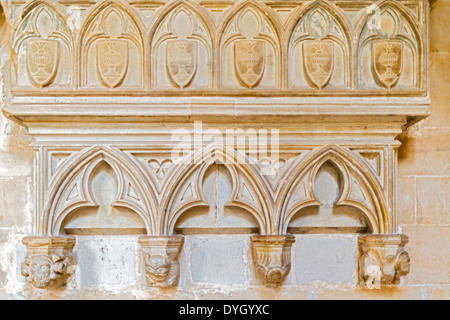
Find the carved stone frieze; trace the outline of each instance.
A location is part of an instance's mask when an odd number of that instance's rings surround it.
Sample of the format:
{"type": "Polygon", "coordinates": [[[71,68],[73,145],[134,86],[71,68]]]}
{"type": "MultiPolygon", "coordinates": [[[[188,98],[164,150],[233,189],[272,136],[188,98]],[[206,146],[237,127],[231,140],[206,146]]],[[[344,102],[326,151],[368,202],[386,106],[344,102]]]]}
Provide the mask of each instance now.
{"type": "Polygon", "coordinates": [[[144,261],[147,284],[153,287],[170,287],[175,286],[178,284],[180,273],[180,268],[178,258],[184,243],[184,236],[144,236],[139,238],[139,243],[141,246],[141,250],[144,261]]]}
{"type": "Polygon", "coordinates": [[[270,285],[280,285],[289,274],[291,267],[291,251],[293,243],[295,243],[295,237],[291,235],[269,235],[265,236],[251,236],[251,242],[253,261],[256,272],[261,276],[265,284],[270,285]]]}
{"type": "Polygon", "coordinates": [[[76,241],[73,237],[59,237],[37,236],[24,238],[22,242],[27,248],[27,255],[22,266],[22,274],[26,279],[27,282],[37,288],[41,289],[58,288],[66,285],[69,278],[74,274],[76,265],[76,259],[72,251],[76,241]]]}
{"type": "Polygon", "coordinates": [[[400,278],[407,275],[410,270],[410,259],[409,255],[405,249],[408,239],[407,235],[395,234],[375,235],[368,235],[360,236],[358,241],[360,253],[359,262],[359,275],[361,284],[370,288],[379,288],[383,285],[396,285],[400,283],[400,278]]]}
{"type": "Polygon", "coordinates": [[[192,0],[181,0],[137,5],[133,2],[105,0],[76,7],[77,2],[51,1],[18,2],[13,5],[20,18],[14,20],[13,51],[17,58],[11,71],[14,79],[14,92],[23,94],[44,88],[78,95],[98,93],[113,89],[121,93],[138,92],[142,94],[181,94],[187,90],[196,94],[228,95],[238,92],[245,95],[267,93],[295,96],[319,94],[336,95],[344,90],[349,96],[368,95],[384,95],[386,89],[401,94],[422,96],[426,88],[426,44],[424,39],[427,1],[380,1],[370,5],[356,0],[343,4],[336,1],[313,1],[301,5],[290,2],[280,7],[266,1],[229,1],[225,7],[223,3],[204,3],[192,0]],[[351,13],[357,9],[357,16],[351,13]],[[155,13],[148,16],[148,10],[155,13]]]}

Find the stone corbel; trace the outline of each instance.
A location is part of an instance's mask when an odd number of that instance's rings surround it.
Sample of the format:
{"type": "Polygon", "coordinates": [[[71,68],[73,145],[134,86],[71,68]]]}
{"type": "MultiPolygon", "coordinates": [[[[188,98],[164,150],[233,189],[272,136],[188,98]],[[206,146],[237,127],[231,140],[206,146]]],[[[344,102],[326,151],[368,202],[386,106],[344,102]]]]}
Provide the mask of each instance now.
{"type": "Polygon", "coordinates": [[[408,236],[400,234],[390,234],[384,235],[375,234],[360,236],[358,241],[360,254],[359,259],[359,276],[362,285],[372,289],[378,289],[385,285],[398,285],[401,277],[408,275],[410,268],[410,259],[409,254],[405,251],[405,247],[408,242],[408,236]]]}
{"type": "Polygon", "coordinates": [[[291,268],[291,250],[292,246],[295,241],[295,237],[291,235],[260,235],[251,237],[251,242],[253,259],[256,271],[263,279],[265,284],[271,286],[279,285],[282,283],[289,273],[291,268]]]}
{"type": "Polygon", "coordinates": [[[28,283],[39,289],[51,289],[63,287],[67,284],[69,278],[74,274],[76,266],[76,258],[72,251],[76,243],[76,239],[72,237],[64,237],[58,236],[54,237],[46,236],[36,236],[32,237],[25,237],[22,241],[27,248],[27,255],[21,269],[22,274],[28,283]]]}
{"type": "Polygon", "coordinates": [[[147,284],[152,287],[169,287],[176,286],[179,280],[180,270],[178,258],[184,243],[184,236],[144,236],[139,238],[139,245],[140,243],[145,266],[147,284]]]}

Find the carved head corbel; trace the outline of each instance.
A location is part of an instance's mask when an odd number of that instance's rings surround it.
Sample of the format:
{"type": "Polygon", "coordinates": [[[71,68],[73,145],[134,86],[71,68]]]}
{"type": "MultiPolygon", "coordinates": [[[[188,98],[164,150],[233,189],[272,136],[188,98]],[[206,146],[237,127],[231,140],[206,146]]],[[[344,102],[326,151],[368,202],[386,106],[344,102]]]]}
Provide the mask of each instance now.
{"type": "Polygon", "coordinates": [[[142,236],[139,240],[141,247],[145,268],[147,284],[152,287],[170,287],[178,284],[179,276],[179,264],[178,257],[181,251],[184,241],[184,237],[180,236],[142,236]]]}

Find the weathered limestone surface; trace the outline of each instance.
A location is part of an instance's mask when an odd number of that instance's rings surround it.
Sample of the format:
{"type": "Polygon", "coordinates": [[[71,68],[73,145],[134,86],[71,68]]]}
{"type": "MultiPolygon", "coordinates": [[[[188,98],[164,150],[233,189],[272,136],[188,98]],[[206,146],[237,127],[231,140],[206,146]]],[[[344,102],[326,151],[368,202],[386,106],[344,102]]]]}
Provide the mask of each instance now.
{"type": "Polygon", "coordinates": [[[380,2],[383,32],[373,31],[364,23],[371,13],[363,9],[359,14],[336,6],[333,1],[322,1],[320,6],[278,10],[274,1],[245,1],[220,8],[195,1],[161,1],[166,7],[160,11],[119,1],[99,1],[96,7],[73,13],[56,1],[2,1],[3,11],[0,21],[1,104],[0,147],[0,298],[25,299],[216,299],[450,299],[449,221],[448,216],[450,127],[449,110],[450,41],[446,32],[449,28],[450,0],[432,1],[427,40],[425,28],[428,1],[409,1],[407,16],[400,0],[390,7],[380,2]],[[213,154],[204,164],[182,169],[169,160],[174,143],[169,140],[174,129],[185,128],[192,134],[193,120],[203,120],[203,129],[266,128],[267,122],[280,131],[281,157],[272,167],[271,174],[257,181],[257,169],[221,165],[220,161],[231,157],[230,149],[201,147],[213,154]],[[398,233],[409,235],[406,249],[411,259],[411,271],[398,285],[372,290],[359,285],[358,234],[353,232],[398,233]],[[64,290],[45,290],[28,287],[20,268],[28,252],[21,239],[28,236],[61,235],[75,236],[76,270],[64,290]],[[177,230],[185,235],[184,245],[179,255],[179,285],[163,289],[149,285],[139,236],[170,236],[177,230]],[[297,232],[290,254],[291,269],[281,287],[267,287],[255,272],[255,261],[251,251],[251,233],[274,235],[297,232]],[[400,44],[398,31],[411,40],[410,45],[400,44]],[[428,89],[431,97],[431,116],[416,124],[412,124],[428,116],[428,89]],[[405,29],[392,29],[392,21],[403,21],[405,29]],[[23,19],[9,19],[27,12],[23,19]],[[311,28],[316,23],[326,28],[311,28]]]}

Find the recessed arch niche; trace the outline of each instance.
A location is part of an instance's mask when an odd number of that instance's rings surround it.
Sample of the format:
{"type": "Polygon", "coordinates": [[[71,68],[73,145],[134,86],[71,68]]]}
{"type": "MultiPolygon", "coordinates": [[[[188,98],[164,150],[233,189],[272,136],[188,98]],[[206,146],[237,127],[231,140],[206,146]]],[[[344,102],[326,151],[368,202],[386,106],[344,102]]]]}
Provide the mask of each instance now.
{"type": "Polygon", "coordinates": [[[181,214],[175,224],[175,233],[186,234],[236,234],[259,233],[260,228],[257,219],[249,212],[245,209],[236,205],[229,204],[233,191],[233,178],[228,168],[220,162],[216,161],[207,168],[203,176],[202,183],[202,189],[205,199],[209,206],[195,206],[187,210],[181,214]]]}
{"type": "MultiPolygon", "coordinates": [[[[91,170],[85,182],[93,204],[79,207],[67,214],[61,224],[60,231],[61,234],[80,235],[91,235],[95,234],[110,235],[139,234],[146,234],[146,227],[144,222],[140,216],[130,208],[124,206],[118,205],[118,199],[120,191],[118,176],[112,166],[106,161],[100,161],[91,168],[86,169],[91,170]]],[[[78,197],[78,191],[75,185],[68,197],[78,197]]]]}
{"type": "Polygon", "coordinates": [[[344,174],[336,163],[327,159],[320,167],[316,173],[313,183],[313,192],[317,202],[309,206],[303,207],[295,213],[290,221],[287,229],[289,233],[364,233],[371,232],[370,224],[365,217],[363,212],[356,207],[340,203],[346,188],[344,174]]]}

